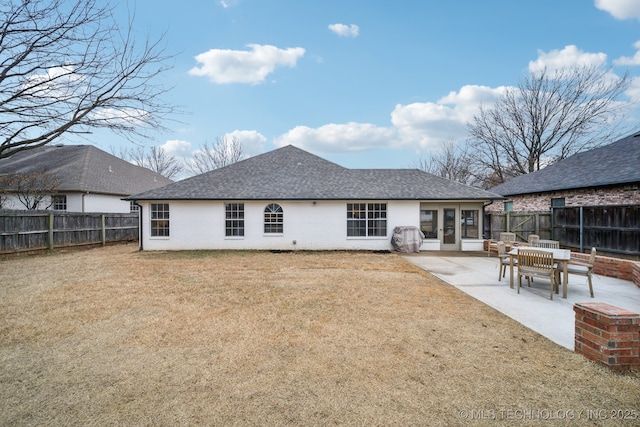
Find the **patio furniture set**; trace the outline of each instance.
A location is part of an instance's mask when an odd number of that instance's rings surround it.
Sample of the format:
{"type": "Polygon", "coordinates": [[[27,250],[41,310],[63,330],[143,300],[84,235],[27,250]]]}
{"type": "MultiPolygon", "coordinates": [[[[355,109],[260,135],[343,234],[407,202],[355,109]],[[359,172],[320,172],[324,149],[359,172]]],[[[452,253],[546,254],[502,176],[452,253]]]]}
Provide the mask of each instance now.
{"type": "Polygon", "coordinates": [[[499,259],[499,280],[506,276],[507,265],[510,270],[510,288],[514,288],[514,267],[517,267],[517,276],[518,282],[517,289],[519,294],[522,283],[522,278],[526,277],[528,286],[534,278],[543,278],[550,281],[550,297],[552,301],[554,292],[559,294],[559,284],[563,285],[563,298],[567,298],[568,274],[572,274],[586,276],[589,287],[591,297],[594,297],[592,282],[593,266],[595,261],[596,249],[592,248],[588,263],[581,263],[571,259],[571,251],[566,249],[560,249],[559,241],[541,239],[536,235],[530,235],[527,242],[517,242],[514,233],[501,233],[499,241],[490,241],[488,246],[489,254],[495,251],[499,259]]]}

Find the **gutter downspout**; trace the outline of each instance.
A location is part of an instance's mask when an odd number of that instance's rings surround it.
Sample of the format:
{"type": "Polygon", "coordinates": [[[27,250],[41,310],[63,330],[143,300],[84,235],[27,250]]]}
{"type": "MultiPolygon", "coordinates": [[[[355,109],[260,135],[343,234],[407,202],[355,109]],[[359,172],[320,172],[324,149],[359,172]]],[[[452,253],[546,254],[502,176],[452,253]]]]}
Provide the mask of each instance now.
{"type": "Polygon", "coordinates": [[[143,249],[143,220],[142,222],[143,214],[143,208],[135,199],[133,202],[134,205],[139,207],[138,211],[139,213],[139,250],[142,251],[143,249]]]}
{"type": "Polygon", "coordinates": [[[85,213],[85,196],[89,195],[90,194],[89,191],[85,191],[87,192],[82,193],[81,201],[82,207],[82,213],[85,213]]]}
{"type": "Polygon", "coordinates": [[[492,235],[491,224],[489,224],[489,237],[486,237],[485,232],[486,226],[485,222],[486,218],[486,212],[485,208],[492,205],[495,202],[492,198],[488,204],[483,204],[482,212],[483,222],[483,239],[488,239],[492,235]]]}

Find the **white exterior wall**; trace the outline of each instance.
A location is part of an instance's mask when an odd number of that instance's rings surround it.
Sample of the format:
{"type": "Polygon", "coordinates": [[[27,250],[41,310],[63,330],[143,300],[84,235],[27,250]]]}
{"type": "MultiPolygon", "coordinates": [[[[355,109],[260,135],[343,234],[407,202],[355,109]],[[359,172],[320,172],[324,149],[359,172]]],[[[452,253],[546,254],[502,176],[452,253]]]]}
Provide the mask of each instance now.
{"type": "MultiPolygon", "coordinates": [[[[116,213],[130,213],[130,202],[121,200],[125,196],[118,196],[98,194],[89,193],[84,195],[84,212],[116,213]]],[[[78,206],[78,210],[76,210],[76,195],[73,195],[74,203],[74,209],[71,209],[70,200],[70,195],[67,195],[68,211],[82,212],[82,201],[80,198],[80,206],[78,206]]]]}
{"type": "Polygon", "coordinates": [[[271,201],[244,202],[245,222],[245,237],[225,237],[225,201],[172,201],[158,203],[169,203],[170,217],[170,237],[150,237],[150,202],[140,202],[143,207],[142,217],[143,223],[143,249],[148,250],[224,249],[293,250],[390,250],[393,228],[397,226],[419,226],[419,202],[407,201],[378,201],[387,204],[387,237],[347,237],[346,201],[295,201],[272,202],[278,204],[283,208],[284,232],[280,235],[264,234],[264,209],[271,201]]]}
{"type": "MultiPolygon", "coordinates": [[[[85,193],[59,193],[66,196],[67,200],[67,212],[107,213],[130,213],[130,202],[121,200],[122,196],[115,196],[99,194],[85,193]]],[[[24,205],[14,196],[8,195],[2,207],[6,209],[25,210],[24,205]]],[[[51,204],[51,200],[48,196],[40,203],[43,209],[51,204]]]]}

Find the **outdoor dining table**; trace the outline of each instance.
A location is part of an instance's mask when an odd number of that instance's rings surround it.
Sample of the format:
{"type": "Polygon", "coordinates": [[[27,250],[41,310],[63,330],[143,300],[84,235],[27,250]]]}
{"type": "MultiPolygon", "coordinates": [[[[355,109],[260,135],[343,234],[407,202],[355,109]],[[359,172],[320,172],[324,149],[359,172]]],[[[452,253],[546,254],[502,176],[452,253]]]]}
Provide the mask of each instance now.
{"type": "Polygon", "coordinates": [[[566,299],[567,297],[568,273],[568,263],[569,265],[571,251],[564,249],[556,249],[546,248],[542,249],[538,247],[518,246],[508,252],[510,259],[510,288],[514,289],[514,259],[517,259],[519,249],[542,250],[553,253],[553,261],[563,264],[563,278],[562,282],[563,288],[563,293],[562,297],[566,299]]]}

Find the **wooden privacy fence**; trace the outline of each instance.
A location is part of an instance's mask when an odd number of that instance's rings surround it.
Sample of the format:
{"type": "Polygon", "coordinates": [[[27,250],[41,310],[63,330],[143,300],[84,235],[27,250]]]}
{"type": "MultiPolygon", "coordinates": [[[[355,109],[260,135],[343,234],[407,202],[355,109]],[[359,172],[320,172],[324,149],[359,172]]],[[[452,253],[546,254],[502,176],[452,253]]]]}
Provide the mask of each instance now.
{"type": "Polygon", "coordinates": [[[538,234],[541,239],[559,240],[561,246],[583,252],[589,251],[591,247],[596,247],[598,251],[613,254],[629,255],[635,257],[640,256],[640,205],[617,205],[615,206],[593,206],[553,207],[551,212],[491,212],[485,214],[485,227],[484,234],[485,238],[498,239],[501,232],[507,231],[516,233],[517,239],[521,241],[526,241],[529,234],[538,234]]]}
{"type": "Polygon", "coordinates": [[[553,220],[553,232],[555,239],[560,241],[563,246],[577,248],[581,252],[590,250],[591,247],[595,247],[600,251],[617,254],[640,256],[640,205],[620,205],[618,206],[591,206],[569,207],[556,207],[552,208],[553,220]]]}
{"type": "Polygon", "coordinates": [[[0,212],[0,254],[39,250],[73,246],[102,244],[125,241],[135,241],[139,239],[138,228],[138,213],[76,213],[41,211],[0,212]]]}
{"type": "Polygon", "coordinates": [[[551,212],[492,212],[485,215],[485,230],[484,234],[486,238],[498,239],[501,232],[512,232],[516,234],[517,240],[522,241],[527,241],[530,234],[535,234],[539,235],[541,239],[552,239],[551,212]]]}

